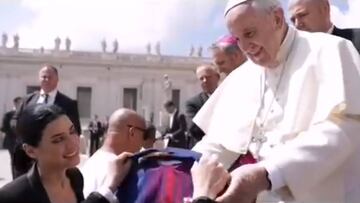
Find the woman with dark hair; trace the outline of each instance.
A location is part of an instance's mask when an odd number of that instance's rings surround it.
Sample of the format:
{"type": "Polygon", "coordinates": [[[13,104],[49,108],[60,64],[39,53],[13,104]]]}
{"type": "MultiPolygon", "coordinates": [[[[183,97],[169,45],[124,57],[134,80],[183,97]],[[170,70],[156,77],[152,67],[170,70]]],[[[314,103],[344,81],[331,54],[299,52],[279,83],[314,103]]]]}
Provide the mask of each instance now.
{"type": "Polygon", "coordinates": [[[108,203],[117,202],[113,193],[119,185],[130,168],[129,153],[124,153],[118,156],[110,165],[108,175],[104,185],[98,192],[93,192],[85,201],[83,194],[83,178],[80,172],[76,167],[80,162],[79,149],[79,138],[73,124],[63,111],[59,107],[52,105],[38,104],[26,107],[19,117],[17,125],[17,134],[21,137],[26,155],[33,159],[34,163],[28,173],[21,176],[0,189],[0,202],[9,203],[77,203],[81,202],[88,203],[108,203]]]}

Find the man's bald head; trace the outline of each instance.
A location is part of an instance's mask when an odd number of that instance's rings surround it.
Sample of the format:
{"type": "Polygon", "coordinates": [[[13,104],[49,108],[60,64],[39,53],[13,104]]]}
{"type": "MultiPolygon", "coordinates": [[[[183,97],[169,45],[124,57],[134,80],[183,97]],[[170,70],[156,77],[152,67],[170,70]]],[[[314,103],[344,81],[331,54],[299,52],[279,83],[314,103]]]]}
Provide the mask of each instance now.
{"type": "Polygon", "coordinates": [[[103,144],[118,154],[125,151],[130,152],[136,152],[140,150],[143,145],[144,140],[144,136],[146,125],[144,118],[134,111],[126,108],[122,108],[117,110],[110,116],[109,121],[109,126],[107,131],[107,135],[106,142],[103,144]]]}
{"type": "Polygon", "coordinates": [[[219,79],[220,81],[220,76],[216,69],[214,65],[210,64],[205,64],[198,66],[196,70],[196,75],[198,79],[201,83],[201,86],[204,92],[208,94],[212,94],[214,92],[218,85],[219,79]]]}
{"type": "Polygon", "coordinates": [[[108,132],[115,131],[115,132],[119,130],[120,129],[127,127],[127,125],[139,125],[144,128],[145,128],[145,121],[139,114],[132,110],[124,108],[122,108],[117,110],[110,116],[109,121],[109,123],[108,132]]]}
{"type": "Polygon", "coordinates": [[[332,25],[330,17],[330,5],[328,0],[289,0],[289,7],[290,19],[297,29],[312,32],[328,32],[332,25]]]}

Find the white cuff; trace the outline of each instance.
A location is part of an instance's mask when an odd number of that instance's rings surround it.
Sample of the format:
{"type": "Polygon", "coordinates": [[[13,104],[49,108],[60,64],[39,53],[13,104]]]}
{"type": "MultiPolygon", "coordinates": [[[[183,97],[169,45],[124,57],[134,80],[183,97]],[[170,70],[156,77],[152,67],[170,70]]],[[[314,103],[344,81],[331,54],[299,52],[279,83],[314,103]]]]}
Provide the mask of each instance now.
{"type": "Polygon", "coordinates": [[[111,190],[107,187],[103,186],[104,187],[100,187],[97,191],[99,193],[103,196],[111,203],[119,203],[118,199],[117,198],[111,190]]]}
{"type": "Polygon", "coordinates": [[[278,167],[276,166],[272,163],[266,161],[262,161],[258,163],[265,168],[268,173],[268,177],[271,183],[271,191],[273,191],[277,190],[282,187],[286,185],[285,182],[285,181],[278,167]]]}

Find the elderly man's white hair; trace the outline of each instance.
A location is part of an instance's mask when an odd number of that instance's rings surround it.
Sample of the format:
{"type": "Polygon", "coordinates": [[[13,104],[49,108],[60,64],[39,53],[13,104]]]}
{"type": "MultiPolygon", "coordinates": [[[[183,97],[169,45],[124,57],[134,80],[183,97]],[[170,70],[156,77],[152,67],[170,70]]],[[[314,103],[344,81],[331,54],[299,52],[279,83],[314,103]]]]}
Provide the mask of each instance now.
{"type": "Polygon", "coordinates": [[[254,8],[263,10],[267,11],[271,11],[275,8],[277,8],[281,7],[281,2],[278,0],[229,0],[225,9],[224,16],[226,16],[229,11],[235,7],[241,4],[245,4],[246,3],[252,5],[254,8]]]}

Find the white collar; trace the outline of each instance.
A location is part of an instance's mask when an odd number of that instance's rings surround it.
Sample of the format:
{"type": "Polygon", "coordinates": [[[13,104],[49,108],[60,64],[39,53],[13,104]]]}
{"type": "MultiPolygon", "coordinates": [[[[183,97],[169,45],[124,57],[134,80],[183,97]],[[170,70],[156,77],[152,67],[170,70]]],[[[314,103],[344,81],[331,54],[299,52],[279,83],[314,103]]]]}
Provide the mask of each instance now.
{"type": "Polygon", "coordinates": [[[169,113],[169,114],[171,117],[175,115],[177,111],[177,109],[175,109],[173,113],[169,113]]]}
{"type": "Polygon", "coordinates": [[[290,49],[293,42],[295,38],[295,29],[290,26],[288,26],[288,30],[284,39],[280,47],[280,49],[278,53],[276,58],[280,63],[280,64],[285,62],[291,50],[290,49]]]}
{"type": "MultiPolygon", "coordinates": [[[[55,98],[56,95],[58,91],[56,87],[55,89],[48,93],[49,97],[51,98],[55,98]]],[[[40,91],[40,95],[45,95],[46,94],[42,88],[40,91]]]]}
{"type": "Polygon", "coordinates": [[[265,73],[274,74],[280,74],[282,71],[289,55],[291,51],[292,45],[294,41],[295,37],[295,30],[293,27],[289,26],[288,25],[288,30],[284,39],[277,54],[276,60],[279,62],[276,68],[265,68],[265,73]]]}
{"type": "Polygon", "coordinates": [[[334,30],[335,26],[332,24],[330,28],[327,32],[328,34],[332,34],[332,33],[334,30]]]}

